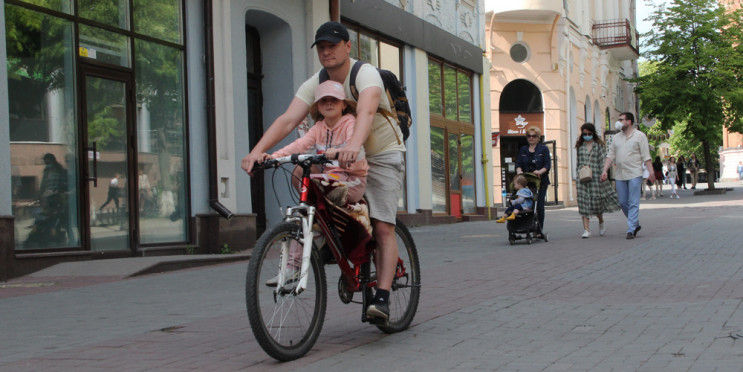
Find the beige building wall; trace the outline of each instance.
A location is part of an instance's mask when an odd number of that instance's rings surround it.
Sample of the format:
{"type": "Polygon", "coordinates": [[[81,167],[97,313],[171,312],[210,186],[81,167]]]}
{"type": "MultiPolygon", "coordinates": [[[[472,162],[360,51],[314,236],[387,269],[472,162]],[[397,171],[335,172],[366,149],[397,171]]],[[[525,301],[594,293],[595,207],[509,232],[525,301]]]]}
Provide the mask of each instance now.
{"type": "MultiPolygon", "coordinates": [[[[535,124],[541,128],[545,141],[555,141],[555,151],[552,155],[557,158],[557,167],[551,170],[551,180],[557,179],[557,200],[567,206],[575,205],[575,154],[574,145],[579,133],[579,127],[586,122],[593,122],[602,135],[607,127],[607,111],[609,118],[608,123],[614,123],[620,113],[625,111],[636,112],[636,101],[632,86],[622,79],[636,76],[636,56],[626,44],[622,49],[602,49],[594,43],[591,33],[592,25],[614,19],[625,19],[631,14],[630,24],[634,24],[634,11],[627,0],[610,7],[602,4],[600,0],[577,0],[568,2],[568,9],[562,8],[559,13],[548,7],[555,4],[515,0],[506,5],[497,0],[486,4],[486,53],[492,64],[490,75],[491,123],[493,132],[501,132],[497,146],[493,147],[493,194],[497,205],[502,203],[502,171],[509,167],[502,167],[502,160],[508,154],[503,145],[505,123],[500,122],[500,100],[507,85],[515,80],[524,79],[534,84],[541,94],[544,118],[542,123],[528,123],[527,128],[535,124]],[[529,57],[525,62],[516,62],[511,58],[510,49],[516,43],[522,43],[528,47],[529,57]]],[[[550,187],[547,197],[548,205],[555,200],[555,191],[550,187]]]]}

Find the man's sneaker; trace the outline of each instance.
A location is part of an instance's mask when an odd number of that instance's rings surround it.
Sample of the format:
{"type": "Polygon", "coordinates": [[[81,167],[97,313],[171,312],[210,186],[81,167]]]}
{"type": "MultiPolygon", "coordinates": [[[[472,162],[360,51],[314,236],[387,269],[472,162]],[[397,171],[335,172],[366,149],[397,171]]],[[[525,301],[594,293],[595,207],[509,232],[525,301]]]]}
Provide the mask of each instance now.
{"type": "MultiPolygon", "coordinates": [[[[284,285],[291,283],[299,278],[301,269],[297,268],[298,269],[287,269],[285,273],[285,281],[284,285]]],[[[265,285],[269,287],[276,287],[278,283],[278,279],[279,275],[277,275],[270,279],[265,282],[265,285]]]]}
{"type": "Polygon", "coordinates": [[[631,240],[629,239],[634,239],[635,237],[635,236],[632,232],[628,232],[626,238],[626,239],[631,240]]]}
{"type": "Polygon", "coordinates": [[[389,317],[389,308],[388,304],[384,303],[373,303],[367,308],[366,313],[366,317],[371,318],[370,322],[377,324],[387,324],[389,317]]]}
{"type": "Polygon", "coordinates": [[[641,230],[641,226],[638,224],[638,226],[637,226],[632,234],[633,234],[633,237],[637,235],[637,233],[641,230]]]}

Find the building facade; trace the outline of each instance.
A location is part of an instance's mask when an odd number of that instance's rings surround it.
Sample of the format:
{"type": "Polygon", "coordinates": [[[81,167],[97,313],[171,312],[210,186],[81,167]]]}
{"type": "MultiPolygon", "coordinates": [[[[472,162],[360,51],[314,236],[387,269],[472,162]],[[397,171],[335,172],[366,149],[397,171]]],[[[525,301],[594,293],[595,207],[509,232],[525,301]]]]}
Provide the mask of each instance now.
{"type": "MultiPolygon", "coordinates": [[[[720,180],[738,180],[737,167],[739,162],[743,161],[743,134],[728,131],[727,128],[723,127],[723,142],[722,147],[719,152],[720,176],[720,180]]],[[[719,0],[720,4],[730,11],[738,10],[743,7],[743,2],[740,0],[719,0]]]]}
{"type": "Polygon", "coordinates": [[[621,0],[610,2],[595,0],[518,0],[506,1],[486,1],[486,52],[492,62],[490,73],[491,118],[493,137],[493,190],[497,204],[508,193],[511,181],[516,172],[515,159],[520,147],[527,144],[524,134],[525,129],[532,126],[540,127],[544,143],[550,148],[553,164],[550,174],[552,184],[547,195],[547,202],[575,205],[575,143],[580,133],[579,128],[585,122],[593,122],[601,135],[611,136],[613,124],[621,113],[626,111],[637,113],[637,99],[632,86],[624,79],[637,77],[638,36],[635,30],[635,0],[621,0]]]}
{"type": "MultiPolygon", "coordinates": [[[[271,174],[250,178],[240,168],[240,162],[276,117],[284,111],[299,85],[321,67],[311,44],[318,25],[337,17],[352,31],[354,57],[395,72],[404,84],[414,115],[408,142],[405,194],[399,204],[399,216],[414,224],[446,222],[482,218],[491,204],[488,158],[489,101],[485,95],[489,79],[481,79],[490,66],[484,55],[484,9],[481,1],[283,0],[121,0],[107,3],[82,0],[5,0],[0,18],[3,22],[0,58],[8,65],[0,79],[0,177],[6,184],[0,191],[0,280],[22,275],[62,261],[193,252],[216,253],[225,248],[235,251],[251,247],[265,226],[280,220],[280,208],[291,202],[289,185],[271,174]],[[216,212],[233,216],[229,220],[219,217],[216,212]]],[[[293,134],[282,145],[296,138],[293,134]]]]}

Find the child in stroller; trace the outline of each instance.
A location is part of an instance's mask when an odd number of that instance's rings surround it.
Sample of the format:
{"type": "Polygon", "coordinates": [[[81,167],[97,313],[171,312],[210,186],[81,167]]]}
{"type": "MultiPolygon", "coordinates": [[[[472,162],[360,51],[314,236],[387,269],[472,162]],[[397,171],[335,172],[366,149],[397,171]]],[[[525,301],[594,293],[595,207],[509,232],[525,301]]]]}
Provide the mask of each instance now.
{"type": "Polygon", "coordinates": [[[542,232],[536,210],[538,201],[534,201],[534,196],[539,188],[540,184],[540,176],[527,172],[516,176],[512,183],[514,193],[511,198],[513,200],[512,204],[519,202],[519,190],[529,190],[531,194],[531,199],[525,199],[531,201],[531,209],[525,209],[520,212],[515,214],[508,210],[504,217],[507,223],[507,227],[509,234],[509,242],[512,246],[516,240],[525,239],[529,245],[534,238],[539,238],[547,242],[548,240],[547,234],[542,232]],[[521,186],[517,186],[520,182],[521,186]]]}
{"type": "Polygon", "coordinates": [[[500,219],[496,220],[497,223],[503,223],[507,220],[515,220],[519,212],[527,212],[531,211],[534,205],[534,194],[527,186],[527,182],[526,177],[520,174],[515,177],[513,181],[514,187],[516,191],[516,199],[510,201],[511,205],[500,219]]]}

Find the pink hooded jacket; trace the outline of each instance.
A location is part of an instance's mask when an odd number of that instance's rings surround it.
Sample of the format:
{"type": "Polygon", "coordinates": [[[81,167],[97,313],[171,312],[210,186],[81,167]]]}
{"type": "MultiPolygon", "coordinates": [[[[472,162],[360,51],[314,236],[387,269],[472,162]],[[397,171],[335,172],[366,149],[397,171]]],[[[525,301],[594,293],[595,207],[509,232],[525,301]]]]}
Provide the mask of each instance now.
{"type": "MultiPolygon", "coordinates": [[[[329,148],[341,148],[345,146],[351,138],[355,125],[355,117],[349,113],[340,118],[332,130],[326,125],[324,120],[316,122],[312,128],[302,137],[272,154],[273,158],[287,156],[297,153],[304,153],[313,148],[313,152],[319,154],[323,153],[329,148]]],[[[357,160],[353,164],[350,168],[343,168],[336,165],[325,165],[323,173],[345,173],[350,176],[361,177],[366,177],[368,172],[368,165],[362,149],[357,160]]]]}

